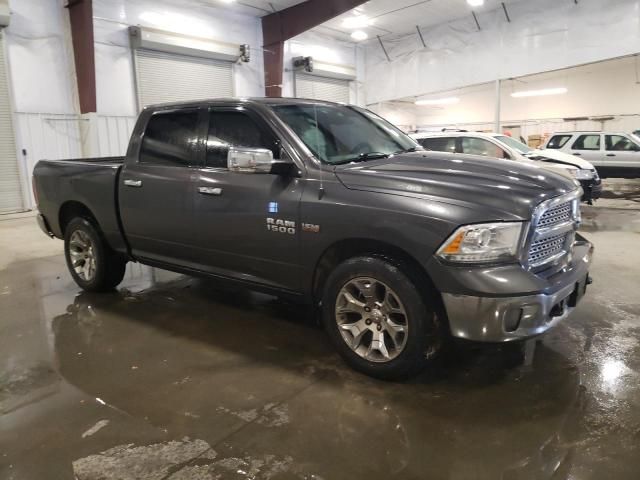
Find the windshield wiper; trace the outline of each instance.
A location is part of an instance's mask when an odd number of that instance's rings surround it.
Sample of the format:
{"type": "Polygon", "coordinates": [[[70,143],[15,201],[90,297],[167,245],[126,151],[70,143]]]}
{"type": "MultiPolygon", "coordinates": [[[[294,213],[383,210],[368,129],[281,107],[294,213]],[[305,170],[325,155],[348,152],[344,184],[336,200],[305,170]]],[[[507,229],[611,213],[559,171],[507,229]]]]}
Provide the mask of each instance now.
{"type": "Polygon", "coordinates": [[[335,162],[331,162],[335,165],[345,164],[349,163],[360,162],[377,159],[386,158],[390,155],[380,152],[368,152],[366,153],[362,153],[355,157],[335,162]]]}

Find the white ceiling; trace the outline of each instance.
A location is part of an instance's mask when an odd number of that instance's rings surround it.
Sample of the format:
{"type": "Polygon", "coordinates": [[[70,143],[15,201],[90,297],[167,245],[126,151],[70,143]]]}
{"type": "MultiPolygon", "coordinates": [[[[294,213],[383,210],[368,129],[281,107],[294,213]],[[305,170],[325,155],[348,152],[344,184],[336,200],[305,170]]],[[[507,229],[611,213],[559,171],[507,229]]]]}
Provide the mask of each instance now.
{"type": "MultiPolygon", "coordinates": [[[[522,0],[485,0],[484,6],[471,8],[465,0],[371,0],[354,10],[372,19],[372,24],[364,29],[369,34],[369,41],[377,36],[388,37],[411,33],[416,33],[416,25],[425,30],[430,27],[467,17],[472,18],[472,10],[479,14],[502,8],[503,1],[508,11],[509,5],[522,0]]],[[[327,22],[318,28],[325,30],[329,30],[346,37],[355,29],[343,28],[342,23],[345,18],[353,16],[352,10],[327,22]]]]}
{"type": "Polygon", "coordinates": [[[242,14],[258,17],[264,16],[275,11],[279,11],[299,3],[301,3],[305,0],[237,0],[229,2],[222,0],[200,0],[199,3],[203,5],[212,6],[223,8],[242,14]]]}

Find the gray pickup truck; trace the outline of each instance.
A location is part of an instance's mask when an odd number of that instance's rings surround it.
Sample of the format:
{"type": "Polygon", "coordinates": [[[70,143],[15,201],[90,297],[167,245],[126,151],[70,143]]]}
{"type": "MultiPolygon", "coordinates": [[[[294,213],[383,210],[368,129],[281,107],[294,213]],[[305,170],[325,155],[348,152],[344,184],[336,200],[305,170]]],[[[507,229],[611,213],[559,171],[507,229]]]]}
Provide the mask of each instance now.
{"type": "Polygon", "coordinates": [[[122,280],[127,262],[132,261],[189,274],[213,277],[268,293],[307,301],[320,307],[325,328],[341,355],[355,369],[380,378],[404,378],[417,372],[440,352],[450,337],[487,342],[511,342],[539,335],[567,317],[586,291],[593,246],[575,232],[580,222],[580,187],[567,177],[505,160],[427,152],[405,134],[371,112],[358,107],[301,99],[223,99],[148,107],[139,116],[125,158],[40,161],[34,171],[34,185],[40,213],[38,223],[49,236],[64,239],[67,264],[76,283],[85,290],[98,291],[114,288],[122,280]]]}

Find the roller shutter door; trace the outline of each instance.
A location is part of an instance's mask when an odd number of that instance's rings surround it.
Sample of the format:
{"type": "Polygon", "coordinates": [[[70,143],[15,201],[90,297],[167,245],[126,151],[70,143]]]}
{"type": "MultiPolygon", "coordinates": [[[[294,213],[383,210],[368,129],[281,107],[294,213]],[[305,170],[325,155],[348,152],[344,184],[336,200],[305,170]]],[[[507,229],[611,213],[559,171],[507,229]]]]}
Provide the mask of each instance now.
{"type": "Polygon", "coordinates": [[[17,160],[12,115],[7,78],[7,73],[5,69],[4,46],[3,34],[0,30],[0,214],[20,211],[24,209],[23,202],[21,184],[17,160]]]}
{"type": "Polygon", "coordinates": [[[350,99],[350,95],[349,80],[336,79],[307,74],[296,73],[295,78],[295,95],[299,98],[305,98],[323,100],[336,102],[349,103],[350,99]]]}
{"type": "Polygon", "coordinates": [[[209,59],[142,49],[137,49],[135,52],[138,99],[141,108],[151,104],[233,96],[233,69],[232,62],[228,62],[209,59]]]}

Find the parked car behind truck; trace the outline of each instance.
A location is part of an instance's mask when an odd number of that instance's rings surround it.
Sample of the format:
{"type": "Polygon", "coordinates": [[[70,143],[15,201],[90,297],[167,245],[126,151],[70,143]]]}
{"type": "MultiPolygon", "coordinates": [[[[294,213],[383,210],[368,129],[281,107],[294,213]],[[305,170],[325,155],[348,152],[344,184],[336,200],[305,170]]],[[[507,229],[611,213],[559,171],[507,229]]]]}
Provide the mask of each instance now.
{"type": "Polygon", "coordinates": [[[560,132],[551,135],[546,144],[546,149],[555,150],[578,156],[592,163],[597,169],[602,178],[614,177],[623,178],[640,178],[640,137],[633,134],[628,134],[620,132],[560,132]]]}
{"type": "Polygon", "coordinates": [[[585,160],[565,153],[552,150],[544,150],[534,149],[523,143],[508,136],[496,133],[473,132],[463,131],[423,132],[418,132],[410,135],[415,139],[425,148],[431,150],[470,154],[509,159],[522,162],[538,162],[549,169],[568,174],[580,182],[584,192],[582,199],[590,204],[601,196],[602,190],[602,182],[594,166],[585,160]]]}
{"type": "Polygon", "coordinates": [[[380,378],[399,378],[414,374],[438,354],[448,336],[487,342],[510,342],[540,335],[568,316],[585,292],[593,246],[575,232],[580,222],[580,188],[564,176],[502,160],[424,152],[412,139],[371,112],[357,107],[300,99],[224,99],[149,107],[141,112],[124,158],[39,161],[33,174],[41,227],[48,235],[64,239],[67,264],[76,283],[85,290],[99,291],[114,288],[123,278],[126,262],[133,261],[190,274],[212,277],[253,289],[312,302],[321,309],[324,326],[338,351],[353,368],[380,378]]]}

